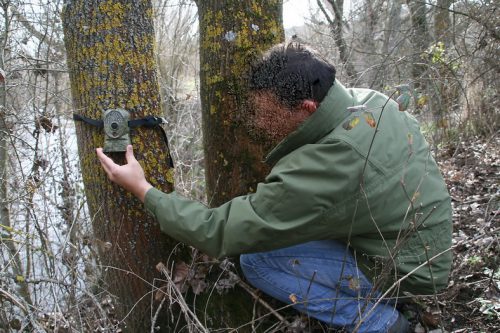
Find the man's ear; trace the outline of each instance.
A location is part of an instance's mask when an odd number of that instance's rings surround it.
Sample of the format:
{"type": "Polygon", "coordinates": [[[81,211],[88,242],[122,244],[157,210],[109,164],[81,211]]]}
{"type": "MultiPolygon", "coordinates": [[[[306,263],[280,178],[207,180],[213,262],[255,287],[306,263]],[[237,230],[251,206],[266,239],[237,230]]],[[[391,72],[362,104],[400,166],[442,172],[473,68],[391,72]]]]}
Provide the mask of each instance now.
{"type": "Polygon", "coordinates": [[[301,108],[305,110],[310,114],[314,113],[317,109],[319,105],[319,103],[315,101],[310,99],[305,99],[301,104],[301,108]]]}

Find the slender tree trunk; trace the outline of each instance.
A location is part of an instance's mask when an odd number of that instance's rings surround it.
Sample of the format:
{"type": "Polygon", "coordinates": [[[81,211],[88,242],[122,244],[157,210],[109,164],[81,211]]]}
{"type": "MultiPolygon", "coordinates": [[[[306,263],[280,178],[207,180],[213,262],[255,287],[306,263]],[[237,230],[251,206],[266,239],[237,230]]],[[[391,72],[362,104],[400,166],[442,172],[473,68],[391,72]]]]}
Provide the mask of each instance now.
{"type": "MultiPolygon", "coordinates": [[[[455,76],[451,67],[442,63],[436,63],[437,68],[435,72],[440,76],[433,82],[433,90],[437,96],[430,99],[430,104],[438,130],[438,134],[447,135],[449,127],[450,113],[455,105],[459,103],[459,88],[456,82],[455,76]]],[[[449,10],[453,0],[438,0],[434,9],[434,24],[435,44],[442,43],[446,53],[448,48],[452,40],[452,30],[449,10]]]]}
{"type": "MultiPolygon", "coordinates": [[[[361,42],[362,48],[373,54],[366,53],[362,56],[366,67],[370,68],[379,61],[379,56],[377,54],[377,44],[375,39],[375,35],[380,25],[379,23],[381,14],[382,1],[376,0],[366,0],[364,6],[364,10],[362,22],[363,28],[361,42]]],[[[383,88],[382,81],[375,79],[378,73],[376,69],[371,69],[361,78],[356,83],[357,86],[361,83],[365,83],[375,82],[371,86],[374,90],[379,90],[383,88]]]]}
{"type": "MultiPolygon", "coordinates": [[[[154,39],[152,6],[150,1],[121,0],[65,0],[62,14],[72,94],[75,112],[94,119],[101,119],[103,111],[113,108],[124,108],[131,112],[132,119],[150,115],[162,116],[153,45],[154,39]]],[[[154,279],[161,277],[154,267],[161,261],[165,262],[177,243],[162,234],[156,222],[146,214],[141,203],[131,195],[109,181],[102,170],[96,157],[95,148],[103,146],[103,131],[83,123],[76,123],[79,153],[85,189],[97,244],[104,245],[99,247],[105,285],[98,286],[118,296],[117,313],[119,321],[127,315],[126,323],[129,332],[145,332],[149,330],[156,303],[151,305],[154,279]]],[[[132,136],[134,151],[146,174],[147,179],[157,188],[167,191],[172,189],[172,171],[167,165],[168,152],[159,130],[145,129],[136,129],[132,136]]],[[[164,309],[156,325],[163,324],[170,316],[168,310],[164,309]]],[[[117,153],[111,155],[114,160],[123,163],[123,154],[117,153]]],[[[165,325],[161,330],[168,331],[165,325]]]]}
{"type": "Polygon", "coordinates": [[[201,100],[202,104],[206,178],[209,204],[213,206],[217,206],[238,195],[244,194],[256,190],[256,183],[263,180],[268,170],[262,162],[263,158],[262,145],[251,140],[245,127],[246,96],[244,76],[250,64],[260,52],[275,44],[283,41],[284,35],[282,24],[282,0],[257,1],[243,0],[197,0],[200,25],[200,64],[201,100]]]}
{"type": "Polygon", "coordinates": [[[437,3],[435,9],[434,29],[436,41],[442,41],[446,46],[450,43],[451,39],[451,22],[449,9],[454,0],[437,0],[437,3]]]}
{"type": "Polygon", "coordinates": [[[346,84],[351,84],[355,80],[356,74],[355,68],[351,61],[350,51],[344,37],[344,25],[343,16],[344,0],[317,0],[317,4],[330,25],[335,43],[339,52],[339,56],[342,64],[345,70],[346,78],[346,84]],[[330,17],[324,6],[323,2],[329,4],[333,13],[333,17],[330,17]]]}
{"type": "Polygon", "coordinates": [[[380,66],[374,79],[370,84],[370,88],[377,86],[379,90],[386,86],[387,82],[392,75],[390,60],[392,56],[396,53],[398,46],[395,42],[399,33],[401,21],[400,17],[401,11],[402,0],[393,0],[388,2],[388,11],[384,31],[384,39],[381,53],[384,57],[382,66],[380,66]]]}
{"type": "Polygon", "coordinates": [[[407,0],[411,15],[411,20],[413,32],[412,39],[413,48],[412,67],[412,74],[415,88],[425,90],[427,83],[424,76],[427,69],[427,65],[423,63],[425,61],[419,56],[423,51],[427,50],[430,44],[430,35],[428,30],[427,17],[427,8],[425,2],[407,0]]]}
{"type": "MultiPolygon", "coordinates": [[[[5,55],[8,43],[10,30],[10,18],[8,14],[9,3],[5,3],[2,7],[3,13],[4,29],[0,39],[0,69],[2,70],[0,84],[0,222],[1,226],[0,231],[7,236],[5,240],[2,240],[5,244],[12,260],[7,261],[11,263],[10,268],[13,274],[23,279],[26,278],[18,248],[12,239],[14,235],[11,222],[9,207],[8,188],[8,176],[9,178],[8,165],[9,131],[7,109],[7,103],[5,55]]],[[[27,304],[31,305],[32,301],[30,291],[27,284],[18,279],[19,293],[27,304]]]]}

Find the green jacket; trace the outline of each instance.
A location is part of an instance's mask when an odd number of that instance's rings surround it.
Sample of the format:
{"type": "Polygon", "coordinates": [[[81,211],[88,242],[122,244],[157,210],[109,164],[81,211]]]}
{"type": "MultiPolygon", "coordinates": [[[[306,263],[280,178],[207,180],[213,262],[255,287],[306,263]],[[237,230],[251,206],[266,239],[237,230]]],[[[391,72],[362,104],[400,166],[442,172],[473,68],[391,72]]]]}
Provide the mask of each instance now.
{"type": "Polygon", "coordinates": [[[446,286],[451,264],[451,204],[445,183],[414,118],[407,113],[399,111],[397,103],[380,93],[366,89],[346,89],[337,80],[318,109],[268,155],[267,162],[275,165],[263,183],[259,184],[255,193],[237,197],[217,208],[208,208],[200,203],[185,198],[174,192],[168,195],[153,188],[146,193],[145,207],[159,221],[162,231],[215,257],[270,250],[313,240],[334,239],[342,241],[350,246],[362,271],[376,281],[378,288],[384,289],[411,271],[416,270],[399,283],[396,289],[418,294],[427,294],[446,286]],[[426,264],[427,258],[433,258],[430,265],[426,264]],[[374,125],[379,122],[376,136],[374,125]],[[360,104],[366,108],[351,108],[360,104]]]}

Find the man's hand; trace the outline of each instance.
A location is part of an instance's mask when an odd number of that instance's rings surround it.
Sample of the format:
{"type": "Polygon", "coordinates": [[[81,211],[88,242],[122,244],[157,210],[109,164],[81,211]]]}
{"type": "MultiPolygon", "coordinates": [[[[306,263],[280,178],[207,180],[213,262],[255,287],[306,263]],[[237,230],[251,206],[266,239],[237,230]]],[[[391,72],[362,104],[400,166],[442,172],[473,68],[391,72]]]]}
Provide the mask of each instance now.
{"type": "Polygon", "coordinates": [[[152,188],[152,185],[147,182],[142,168],[136,159],[133,153],[133,149],[131,145],[127,145],[127,150],[125,155],[127,164],[121,166],[113,162],[113,160],[108,157],[103,153],[102,148],[97,148],[96,151],[99,159],[103,168],[111,181],[117,184],[133,194],[143,202],[147,191],[152,188]]]}

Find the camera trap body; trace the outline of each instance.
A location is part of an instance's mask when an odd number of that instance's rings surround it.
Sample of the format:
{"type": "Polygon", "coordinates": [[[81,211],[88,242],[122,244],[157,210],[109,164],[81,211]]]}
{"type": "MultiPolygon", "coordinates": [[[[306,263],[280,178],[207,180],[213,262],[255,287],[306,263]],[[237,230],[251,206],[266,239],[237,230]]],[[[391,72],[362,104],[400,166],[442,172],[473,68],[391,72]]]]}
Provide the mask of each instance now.
{"type": "Polygon", "coordinates": [[[131,144],[129,123],[130,115],[129,111],[118,108],[116,109],[110,109],[105,111],[103,115],[103,124],[105,135],[105,139],[103,151],[106,152],[126,152],[127,145],[131,144]]]}

